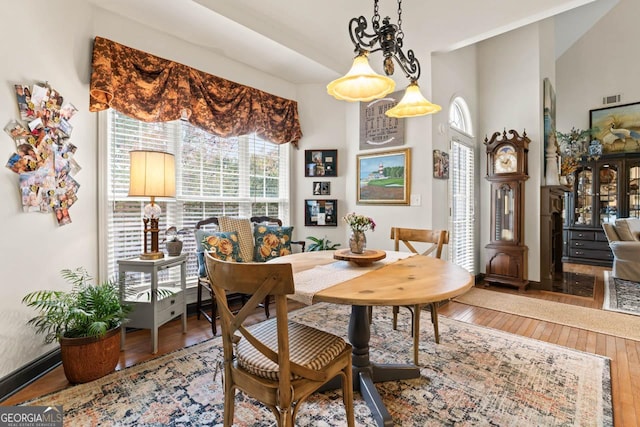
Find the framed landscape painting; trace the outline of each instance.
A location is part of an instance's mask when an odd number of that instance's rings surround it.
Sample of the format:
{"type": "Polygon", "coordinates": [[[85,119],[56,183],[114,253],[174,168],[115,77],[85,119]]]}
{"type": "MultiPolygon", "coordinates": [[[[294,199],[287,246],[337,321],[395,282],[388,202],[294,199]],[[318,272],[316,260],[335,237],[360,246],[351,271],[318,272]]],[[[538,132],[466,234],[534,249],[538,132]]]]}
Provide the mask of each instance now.
{"type": "Polygon", "coordinates": [[[592,135],[601,142],[604,154],[613,153],[640,152],[640,102],[628,104],[608,107],[590,110],[590,128],[594,130],[592,135]]]}
{"type": "Polygon", "coordinates": [[[358,181],[357,196],[357,204],[386,204],[409,205],[410,201],[411,160],[410,155],[410,148],[398,150],[367,154],[358,154],[357,159],[357,177],[358,181]]]}

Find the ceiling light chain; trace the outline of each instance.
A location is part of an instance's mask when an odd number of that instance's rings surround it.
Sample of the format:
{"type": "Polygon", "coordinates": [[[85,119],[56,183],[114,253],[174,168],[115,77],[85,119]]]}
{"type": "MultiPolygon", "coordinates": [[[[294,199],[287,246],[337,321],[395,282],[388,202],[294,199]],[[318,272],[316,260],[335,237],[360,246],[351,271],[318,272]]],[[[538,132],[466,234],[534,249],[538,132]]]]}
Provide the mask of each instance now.
{"type": "Polygon", "coordinates": [[[400,48],[402,48],[403,43],[404,33],[402,29],[402,0],[398,0],[398,30],[396,38],[397,39],[397,43],[400,48]]]}

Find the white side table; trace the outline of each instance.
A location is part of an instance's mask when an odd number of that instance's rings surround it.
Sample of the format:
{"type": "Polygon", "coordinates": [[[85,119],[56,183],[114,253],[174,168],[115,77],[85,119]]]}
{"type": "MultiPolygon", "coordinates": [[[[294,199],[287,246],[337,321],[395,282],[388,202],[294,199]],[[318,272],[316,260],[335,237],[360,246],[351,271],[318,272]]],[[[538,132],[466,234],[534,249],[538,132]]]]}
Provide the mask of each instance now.
{"type": "Polygon", "coordinates": [[[122,326],[121,346],[124,347],[126,327],[150,329],[153,349],[152,353],[156,355],[158,344],[158,328],[165,323],[180,315],[182,319],[182,331],[186,334],[187,326],[187,315],[185,294],[186,286],[186,269],[187,253],[172,257],[170,256],[155,260],[144,260],[137,258],[118,260],[121,298],[131,304],[133,309],[129,315],[129,321],[122,326]],[[133,300],[125,298],[126,278],[126,272],[136,272],[149,273],[151,277],[151,287],[145,297],[133,300]],[[173,267],[180,267],[181,285],[181,290],[173,294],[158,300],[158,272],[173,267]]]}

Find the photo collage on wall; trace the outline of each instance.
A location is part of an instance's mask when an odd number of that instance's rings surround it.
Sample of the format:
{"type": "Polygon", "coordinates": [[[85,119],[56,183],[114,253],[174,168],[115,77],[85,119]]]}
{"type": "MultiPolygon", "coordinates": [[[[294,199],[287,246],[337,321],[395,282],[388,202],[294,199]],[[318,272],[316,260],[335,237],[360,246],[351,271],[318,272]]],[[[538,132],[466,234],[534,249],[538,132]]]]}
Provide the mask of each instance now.
{"type": "Polygon", "coordinates": [[[73,177],[81,168],[74,159],[77,147],[69,141],[73,128],[70,122],[78,110],[70,102],[65,102],[63,96],[47,84],[35,84],[31,85],[15,84],[16,100],[20,118],[9,121],[4,130],[14,140],[16,153],[11,155],[6,166],[19,175],[19,187],[24,212],[55,213],[58,224],[63,225],[71,223],[69,209],[77,200],[77,193],[80,185],[73,177]]]}

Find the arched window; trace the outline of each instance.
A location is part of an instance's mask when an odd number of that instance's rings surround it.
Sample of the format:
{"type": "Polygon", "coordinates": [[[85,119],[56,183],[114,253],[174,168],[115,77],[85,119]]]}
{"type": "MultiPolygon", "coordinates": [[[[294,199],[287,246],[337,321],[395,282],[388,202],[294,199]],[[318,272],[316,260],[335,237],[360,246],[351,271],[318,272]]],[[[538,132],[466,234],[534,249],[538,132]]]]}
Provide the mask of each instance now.
{"type": "Polygon", "coordinates": [[[449,119],[450,126],[459,131],[468,135],[472,136],[473,132],[472,127],[469,109],[464,99],[460,97],[453,98],[450,108],[449,119]]]}

